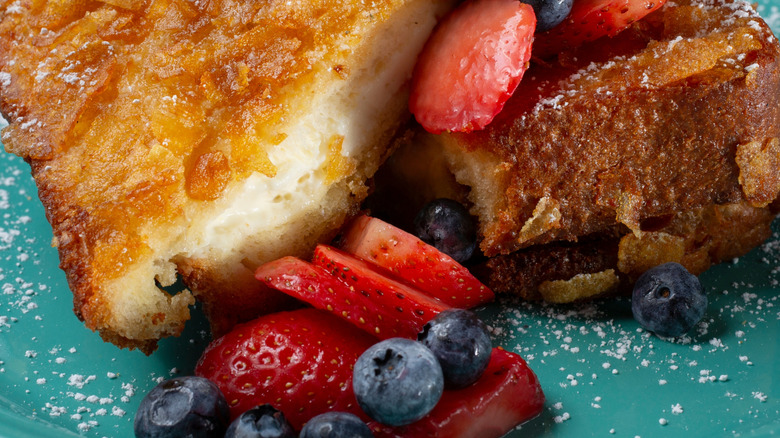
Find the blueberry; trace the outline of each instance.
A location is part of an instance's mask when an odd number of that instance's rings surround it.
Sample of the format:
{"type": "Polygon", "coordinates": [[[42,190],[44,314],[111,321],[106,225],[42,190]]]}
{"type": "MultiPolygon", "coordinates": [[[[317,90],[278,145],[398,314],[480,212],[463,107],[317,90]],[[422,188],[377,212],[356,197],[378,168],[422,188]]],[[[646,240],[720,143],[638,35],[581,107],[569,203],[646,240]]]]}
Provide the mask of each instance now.
{"type": "Polygon", "coordinates": [[[463,205],[451,199],[441,198],[428,203],[419,211],[414,220],[414,232],[417,237],[453,258],[460,263],[467,261],[472,255],[476,247],[476,227],[472,218],[469,213],[463,205]]]}
{"type": "Polygon", "coordinates": [[[144,398],[140,404],[134,420],[134,430],[136,438],[222,437],[229,423],[229,409],[224,396],[216,385],[207,379],[193,376],[187,376],[166,380],[154,387],[144,398]]]}
{"type": "Polygon", "coordinates": [[[442,396],[444,385],[442,369],[433,353],[421,343],[406,338],[391,338],[380,342],[367,349],[356,361],[353,374],[353,388],[359,405],[370,417],[382,423],[393,426],[399,426],[412,423],[430,412],[442,396]]]}
{"type": "Polygon", "coordinates": [[[455,389],[465,387],[477,381],[486,368],[491,357],[492,345],[487,327],[477,316],[474,312],[462,309],[449,309],[442,312],[426,324],[423,329],[418,335],[418,340],[432,351],[441,365],[447,387],[455,389]]]}
{"type": "Polygon", "coordinates": [[[369,428],[360,418],[353,414],[344,412],[328,412],[316,416],[309,420],[304,426],[300,434],[300,438],[372,438],[373,434],[369,428]]]}
{"type": "Polygon", "coordinates": [[[225,434],[225,438],[296,438],[296,433],[281,411],[268,404],[265,404],[251,409],[243,413],[231,423],[225,434]]]}
{"type": "Polygon", "coordinates": [[[559,24],[570,14],[573,4],[573,0],[520,0],[524,3],[531,5],[535,13],[537,20],[536,32],[542,32],[551,29],[559,24]]]}
{"type": "Polygon", "coordinates": [[[666,263],[650,269],[641,275],[635,284],[632,296],[632,311],[635,319],[646,329],[662,336],[669,337],[674,337],[682,335],[689,331],[704,315],[707,304],[707,298],[697,277],[691,274],[681,265],[677,263],[666,263]]]}

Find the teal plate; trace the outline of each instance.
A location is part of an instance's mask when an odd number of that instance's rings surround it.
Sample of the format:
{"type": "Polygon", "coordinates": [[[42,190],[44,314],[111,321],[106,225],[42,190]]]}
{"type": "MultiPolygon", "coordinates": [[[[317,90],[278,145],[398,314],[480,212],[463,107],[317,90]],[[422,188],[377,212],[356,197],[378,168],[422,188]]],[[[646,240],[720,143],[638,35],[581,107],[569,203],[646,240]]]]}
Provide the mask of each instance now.
{"type": "MultiPolygon", "coordinates": [[[[771,240],[742,258],[716,266],[700,277],[711,299],[707,315],[690,336],[669,343],[641,330],[632,318],[628,300],[620,299],[575,306],[552,306],[504,301],[479,310],[490,325],[497,344],[524,356],[541,381],[547,400],[541,415],[510,433],[511,437],[529,436],[580,437],[588,436],[643,437],[759,437],[780,436],[780,220],[776,220],[771,240]]],[[[71,294],[51,243],[52,235],[26,164],[18,158],[2,153],[0,157],[0,402],[0,438],[131,437],[134,413],[144,394],[162,379],[191,373],[198,356],[210,339],[204,319],[196,307],[193,319],[179,338],[163,340],[158,351],[148,357],[137,351],[118,350],[84,327],[73,314],[71,294]]],[[[779,0],[763,0],[760,10],[778,34],[780,7],[779,0]]]]}

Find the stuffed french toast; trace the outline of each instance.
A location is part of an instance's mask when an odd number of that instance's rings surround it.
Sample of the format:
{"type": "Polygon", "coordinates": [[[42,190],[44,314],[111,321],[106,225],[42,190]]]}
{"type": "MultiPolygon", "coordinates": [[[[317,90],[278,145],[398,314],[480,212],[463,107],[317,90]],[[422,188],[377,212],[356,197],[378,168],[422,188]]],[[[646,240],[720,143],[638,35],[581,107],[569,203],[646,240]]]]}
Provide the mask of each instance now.
{"type": "Polygon", "coordinates": [[[152,352],[158,339],[180,333],[196,298],[202,302],[216,334],[240,320],[285,307],[288,299],[259,285],[252,273],[261,263],[286,255],[308,253],[317,242],[328,240],[368,193],[366,182],[389,152],[394,132],[407,117],[408,82],[417,54],[439,17],[449,6],[450,1],[221,1],[199,2],[132,0],[100,2],[67,1],[63,2],[4,1],[0,10],[0,110],[10,124],[1,134],[6,150],[28,160],[54,233],[54,242],[74,296],[74,310],[87,326],[115,344],[152,352]],[[177,282],[181,277],[186,289],[173,294],[162,289],[177,282]]]}

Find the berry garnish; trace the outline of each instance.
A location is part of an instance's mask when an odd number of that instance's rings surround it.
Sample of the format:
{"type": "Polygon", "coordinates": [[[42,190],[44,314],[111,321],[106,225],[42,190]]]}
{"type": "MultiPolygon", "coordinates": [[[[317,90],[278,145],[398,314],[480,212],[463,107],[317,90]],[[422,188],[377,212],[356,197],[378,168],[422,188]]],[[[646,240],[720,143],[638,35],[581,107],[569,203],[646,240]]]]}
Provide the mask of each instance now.
{"type": "Polygon", "coordinates": [[[384,339],[397,336],[415,338],[426,322],[441,311],[450,307],[440,300],[429,296],[423,292],[396,279],[385,270],[378,267],[373,264],[326,245],[318,245],[315,249],[313,263],[326,269],[346,283],[349,289],[354,295],[354,299],[347,300],[347,304],[351,303],[356,308],[353,313],[356,317],[361,316],[375,320],[374,325],[380,329],[375,335],[384,339]]]}
{"type": "Polygon", "coordinates": [[[496,438],[504,436],[521,423],[534,417],[542,411],[544,403],[544,395],[537,378],[520,356],[497,348],[493,350],[490,362],[482,377],[472,385],[459,390],[446,390],[436,407],[422,419],[406,426],[392,427],[373,422],[369,424],[376,438],[405,437],[465,437],[496,438]]]}
{"type": "Polygon", "coordinates": [[[462,388],[472,384],[478,380],[490,361],[492,345],[487,327],[473,312],[462,309],[450,309],[442,312],[426,324],[418,336],[418,340],[432,351],[441,365],[447,388],[462,388]]]}
{"type": "Polygon", "coordinates": [[[287,257],[261,265],[255,273],[256,278],[270,286],[310,304],[317,308],[325,310],[351,322],[361,329],[381,339],[399,336],[414,338],[428,320],[449,306],[393,278],[387,276],[374,265],[326,245],[319,245],[314,252],[315,265],[293,257],[287,257]]]}
{"type": "Polygon", "coordinates": [[[214,341],[207,347],[196,366],[195,373],[216,383],[225,395],[234,418],[250,408],[266,403],[271,403],[282,412],[293,427],[298,430],[311,418],[318,414],[334,410],[351,412],[359,416],[364,415],[356,403],[352,388],[352,366],[360,355],[377,340],[339,318],[320,310],[307,308],[293,311],[265,315],[235,328],[229,333],[214,341]]]}
{"type": "Polygon", "coordinates": [[[278,410],[269,404],[265,404],[251,409],[243,413],[230,424],[224,438],[296,438],[297,436],[294,430],[281,411],[278,410]]]}
{"type": "Polygon", "coordinates": [[[532,7],[515,0],[467,0],[442,20],[429,39],[419,57],[413,74],[409,108],[424,128],[433,133],[448,131],[470,131],[483,128],[493,119],[516,88],[528,66],[536,21],[532,7]]]}
{"type": "Polygon", "coordinates": [[[535,13],[537,21],[536,32],[542,32],[550,29],[561,23],[570,13],[574,2],[573,0],[521,0],[525,3],[531,5],[535,13]]]}
{"type": "Polygon", "coordinates": [[[316,416],[307,422],[301,431],[300,438],[373,438],[373,434],[367,425],[358,417],[352,414],[344,412],[328,412],[316,416]]]}
{"type": "Polygon", "coordinates": [[[476,247],[476,228],[473,220],[468,211],[463,205],[451,199],[441,198],[430,202],[419,211],[414,220],[414,230],[417,237],[453,258],[461,264],[470,259],[476,247]]]}
{"type": "Polygon", "coordinates": [[[579,0],[573,3],[571,11],[566,19],[554,28],[535,36],[533,50],[534,57],[544,58],[555,55],[564,50],[579,46],[586,42],[593,41],[604,36],[615,36],[635,21],[639,20],[662,6],[667,0],[579,0]]]}
{"type": "Polygon", "coordinates": [[[225,398],[217,386],[205,378],[190,376],[173,378],[162,382],[152,389],[141,401],[134,420],[134,430],[136,438],[166,438],[191,437],[195,438],[222,437],[229,423],[229,410],[225,398]]]}
{"type": "Polygon", "coordinates": [[[430,350],[419,342],[404,338],[391,338],[373,345],[360,356],[354,366],[353,385],[358,403],[370,417],[386,425],[401,426],[415,422],[430,412],[441,398],[444,387],[444,380],[441,368],[436,358],[430,350]]]}
{"type": "Polygon", "coordinates": [[[388,270],[417,288],[453,307],[464,308],[472,308],[494,300],[494,294],[464,267],[451,257],[413,235],[377,218],[363,215],[354,220],[345,233],[341,240],[342,249],[388,270]]]}
{"type": "Polygon", "coordinates": [[[651,268],[640,276],[634,286],[632,297],[632,311],[635,319],[646,329],[662,336],[669,337],[674,337],[682,335],[689,331],[703,316],[706,310],[707,298],[697,277],[689,273],[681,264],[670,262],[651,268]]]}

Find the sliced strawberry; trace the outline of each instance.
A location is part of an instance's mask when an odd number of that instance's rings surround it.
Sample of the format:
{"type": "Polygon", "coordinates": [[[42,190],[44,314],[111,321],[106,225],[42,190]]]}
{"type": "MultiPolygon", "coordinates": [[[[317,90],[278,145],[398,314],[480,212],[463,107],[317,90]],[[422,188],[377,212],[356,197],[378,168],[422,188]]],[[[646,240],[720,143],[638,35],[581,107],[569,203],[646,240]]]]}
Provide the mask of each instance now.
{"type": "Polygon", "coordinates": [[[378,267],[329,246],[319,245],[315,251],[315,265],[292,257],[287,257],[261,265],[255,273],[256,278],[270,286],[310,304],[317,308],[330,311],[365,331],[381,339],[398,336],[414,338],[428,320],[449,306],[407,285],[387,276],[378,267]]]}
{"type": "MultiPolygon", "coordinates": [[[[394,306],[396,305],[385,297],[394,295],[390,292],[385,296],[379,296],[377,291],[365,292],[350,286],[328,270],[324,268],[293,257],[285,257],[260,266],[255,273],[256,278],[271,287],[296,298],[317,308],[329,311],[367,332],[382,339],[399,335],[399,326],[404,326],[399,321],[403,316],[394,306]],[[370,295],[377,295],[373,300],[370,295]]],[[[420,292],[411,292],[403,290],[404,296],[414,297],[420,292]]],[[[413,329],[417,327],[416,323],[403,332],[409,337],[413,329]]],[[[382,285],[381,290],[393,290],[393,286],[382,285]]],[[[401,300],[395,299],[406,304],[407,300],[401,300]]]]}
{"type": "Polygon", "coordinates": [[[326,312],[308,308],[289,312],[270,314],[238,326],[224,336],[212,342],[204,352],[196,366],[195,373],[212,381],[219,386],[228,401],[233,419],[256,405],[269,403],[281,410],[295,428],[300,429],[304,423],[317,414],[336,410],[350,412],[368,420],[357,404],[352,387],[352,367],[359,356],[375,342],[375,338],[355,329],[352,325],[326,312]]]}
{"type": "Polygon", "coordinates": [[[387,275],[387,271],[378,267],[373,264],[327,245],[318,245],[314,253],[313,263],[326,269],[347,284],[350,295],[341,298],[332,304],[335,312],[342,315],[347,312],[351,319],[366,320],[364,325],[361,321],[358,326],[364,326],[381,339],[398,336],[416,339],[417,334],[429,320],[443,310],[450,308],[447,304],[387,275]]]}
{"type": "Polygon", "coordinates": [[[409,108],[425,129],[433,133],[448,131],[462,131],[467,132],[485,127],[501,109],[520,81],[528,65],[536,22],[532,7],[516,0],[467,0],[445,18],[434,31],[420,55],[413,76],[409,108]]]}
{"type": "Polygon", "coordinates": [[[447,255],[413,235],[379,219],[363,215],[357,218],[349,227],[342,240],[341,246],[345,251],[383,267],[419,289],[453,307],[464,308],[471,308],[493,301],[495,297],[493,292],[478,280],[464,267],[447,255]]]}
{"type": "Polygon", "coordinates": [[[593,41],[604,36],[614,36],[634,22],[639,20],[662,6],[667,0],[578,0],[574,2],[570,16],[556,27],[548,31],[536,35],[533,50],[533,55],[540,58],[545,58],[557,54],[566,49],[578,46],[586,42],[593,41]]]}
{"type": "Polygon", "coordinates": [[[369,424],[376,437],[473,437],[486,438],[503,436],[519,424],[532,418],[541,412],[544,402],[544,396],[538,379],[520,356],[500,349],[494,349],[487,369],[480,379],[472,385],[458,390],[446,390],[435,408],[425,417],[411,425],[400,427],[390,427],[374,422],[369,424]]]}

